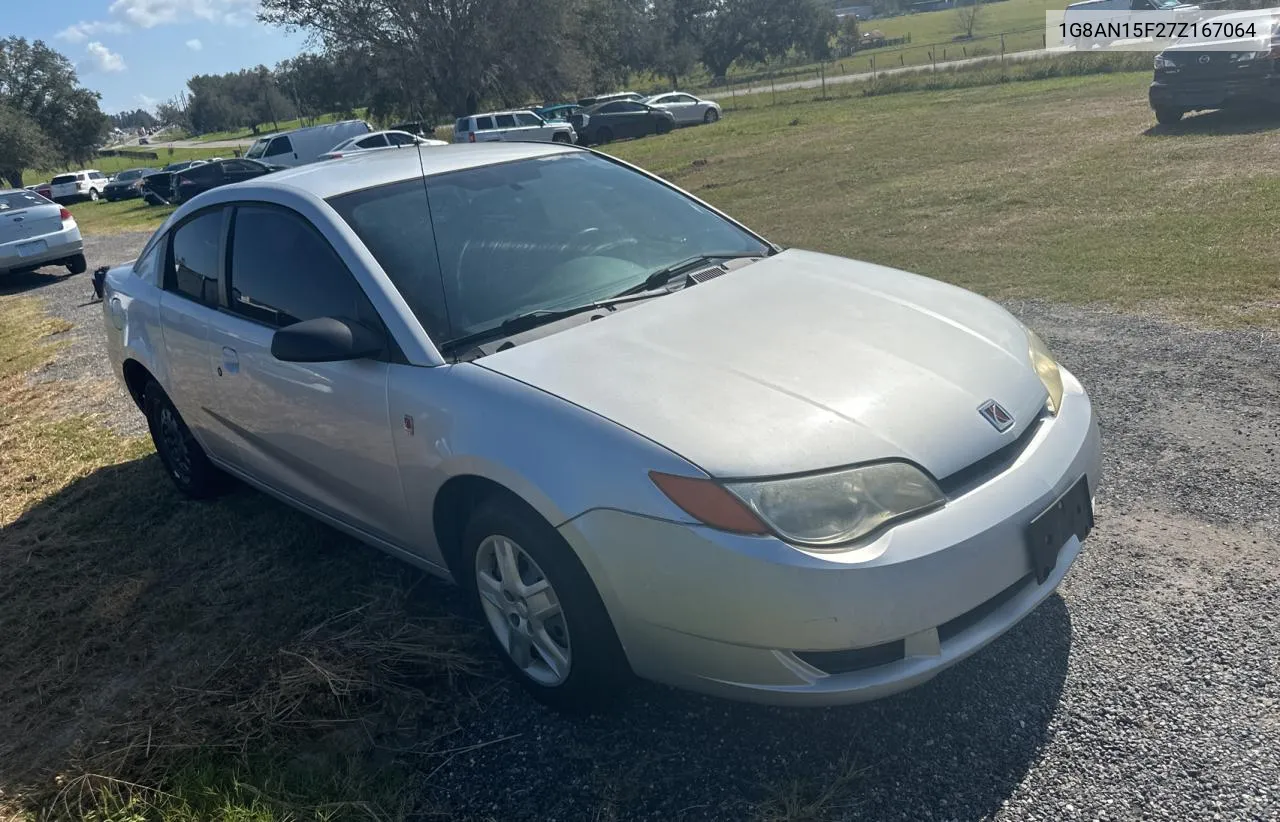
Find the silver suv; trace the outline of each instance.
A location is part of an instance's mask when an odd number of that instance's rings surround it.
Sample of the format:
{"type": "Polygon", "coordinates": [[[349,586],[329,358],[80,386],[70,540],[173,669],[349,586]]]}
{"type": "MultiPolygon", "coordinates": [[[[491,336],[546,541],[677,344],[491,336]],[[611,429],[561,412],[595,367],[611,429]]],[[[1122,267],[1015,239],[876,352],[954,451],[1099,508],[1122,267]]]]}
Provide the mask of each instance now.
{"type": "Polygon", "coordinates": [[[577,136],[572,126],[564,122],[546,120],[530,110],[485,113],[459,118],[455,124],[453,143],[466,143],[508,141],[543,141],[570,144],[576,142],[577,136]]]}

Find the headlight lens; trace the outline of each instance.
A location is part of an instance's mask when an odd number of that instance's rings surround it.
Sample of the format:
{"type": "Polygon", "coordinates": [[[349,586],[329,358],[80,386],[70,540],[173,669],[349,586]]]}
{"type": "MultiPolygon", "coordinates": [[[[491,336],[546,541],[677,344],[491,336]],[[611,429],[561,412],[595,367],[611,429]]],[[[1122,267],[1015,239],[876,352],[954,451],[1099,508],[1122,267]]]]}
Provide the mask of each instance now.
{"type": "Polygon", "coordinates": [[[1050,413],[1056,415],[1061,407],[1064,389],[1060,369],[1057,363],[1042,340],[1030,329],[1026,329],[1031,363],[1048,393],[1048,399],[1047,406],[1050,413]]]}
{"type": "Polygon", "coordinates": [[[725,487],[738,497],[769,527],[789,542],[818,546],[832,546],[856,540],[895,520],[918,514],[942,504],[945,498],[935,482],[918,468],[903,462],[886,462],[822,474],[775,480],[726,483],[725,487]]]}

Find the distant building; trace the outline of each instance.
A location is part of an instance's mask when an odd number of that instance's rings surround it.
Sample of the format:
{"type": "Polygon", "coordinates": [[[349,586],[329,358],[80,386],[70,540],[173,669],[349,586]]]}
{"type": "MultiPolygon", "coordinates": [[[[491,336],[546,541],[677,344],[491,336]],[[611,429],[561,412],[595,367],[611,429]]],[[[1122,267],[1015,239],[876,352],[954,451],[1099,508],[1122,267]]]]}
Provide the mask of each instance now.
{"type": "Polygon", "coordinates": [[[860,19],[868,19],[874,14],[873,7],[869,5],[860,5],[856,6],[851,6],[836,8],[835,13],[838,18],[850,16],[854,16],[860,19]]]}

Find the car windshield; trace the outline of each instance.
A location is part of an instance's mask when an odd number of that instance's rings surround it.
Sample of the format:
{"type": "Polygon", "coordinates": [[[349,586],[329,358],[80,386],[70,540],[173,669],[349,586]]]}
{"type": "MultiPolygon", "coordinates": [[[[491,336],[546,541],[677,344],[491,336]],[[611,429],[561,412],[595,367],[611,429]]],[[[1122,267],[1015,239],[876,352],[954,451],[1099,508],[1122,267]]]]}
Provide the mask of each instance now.
{"type": "Polygon", "coordinates": [[[653,272],[697,256],[768,254],[768,244],[674,189],[612,161],[586,152],[547,156],[427,177],[425,199],[419,180],[337,196],[330,202],[367,245],[436,343],[497,329],[504,320],[527,312],[560,309],[612,296],[641,284],[653,272]],[[422,255],[423,224],[434,229],[438,265],[422,255]]]}
{"type": "Polygon", "coordinates": [[[143,170],[137,169],[123,171],[116,175],[115,180],[118,181],[127,181],[140,178],[143,174],[143,170]]]}
{"type": "Polygon", "coordinates": [[[262,157],[266,150],[269,140],[264,138],[259,140],[253,144],[249,150],[245,155],[246,158],[254,159],[262,157]]]}
{"type": "Polygon", "coordinates": [[[24,191],[20,192],[0,193],[0,212],[4,212],[29,208],[35,206],[49,204],[46,200],[34,192],[24,191]]]}
{"type": "Polygon", "coordinates": [[[51,184],[59,184],[74,183],[77,179],[75,175],[60,175],[52,178],[51,184]]]}

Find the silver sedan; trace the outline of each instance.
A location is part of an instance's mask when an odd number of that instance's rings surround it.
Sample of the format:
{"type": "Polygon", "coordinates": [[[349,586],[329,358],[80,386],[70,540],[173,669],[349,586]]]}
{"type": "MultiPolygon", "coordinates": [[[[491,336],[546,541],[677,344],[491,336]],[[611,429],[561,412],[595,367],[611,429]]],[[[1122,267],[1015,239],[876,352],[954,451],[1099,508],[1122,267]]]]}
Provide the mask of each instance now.
{"type": "Polygon", "coordinates": [[[82,238],[77,223],[69,210],[29,190],[0,190],[0,274],[15,270],[33,269],[47,265],[66,266],[72,274],[83,273],[87,267],[83,252],[82,238]]]}
{"type": "Polygon", "coordinates": [[[699,691],[761,702],[818,705],[874,699],[924,682],[1009,630],[1057,588],[1090,531],[1100,467],[1098,428],[1087,392],[1036,335],[998,305],[951,285],[863,262],[777,246],[684,191],[613,158],[566,146],[501,143],[379,152],[289,170],[203,193],[176,210],[135,261],[108,272],[104,304],[108,347],[117,372],[146,416],[162,463],[183,493],[206,498],[238,478],[372,545],[465,586],[504,664],[535,697],[555,706],[580,709],[614,697],[632,674],[699,691]]]}
{"type": "Polygon", "coordinates": [[[649,97],[644,102],[648,105],[671,112],[679,126],[714,123],[719,120],[722,114],[720,105],[715,101],[698,98],[686,93],[672,92],[649,97]]]}

